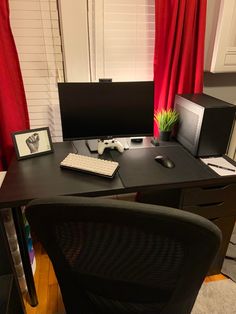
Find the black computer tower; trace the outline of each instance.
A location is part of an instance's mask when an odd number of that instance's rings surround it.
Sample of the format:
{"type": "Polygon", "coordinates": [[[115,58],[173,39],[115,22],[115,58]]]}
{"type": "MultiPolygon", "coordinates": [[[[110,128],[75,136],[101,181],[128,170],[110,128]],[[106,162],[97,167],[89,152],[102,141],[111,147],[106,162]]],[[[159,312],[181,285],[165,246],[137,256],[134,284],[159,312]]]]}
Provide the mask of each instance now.
{"type": "Polygon", "coordinates": [[[226,153],[227,148],[235,118],[236,106],[205,94],[183,94],[181,95],[176,95],[175,100],[175,109],[179,112],[180,118],[177,133],[177,140],[195,156],[201,157],[212,156],[219,156],[226,153]]]}

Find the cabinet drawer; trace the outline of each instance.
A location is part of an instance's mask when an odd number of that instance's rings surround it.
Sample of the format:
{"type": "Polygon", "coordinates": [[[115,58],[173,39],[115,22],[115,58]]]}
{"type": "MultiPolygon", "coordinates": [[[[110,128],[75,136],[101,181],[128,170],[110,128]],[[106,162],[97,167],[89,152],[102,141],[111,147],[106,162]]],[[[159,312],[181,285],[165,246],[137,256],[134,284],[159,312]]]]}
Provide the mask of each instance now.
{"type": "Polygon", "coordinates": [[[217,186],[212,186],[201,188],[193,188],[184,190],[182,196],[182,209],[195,213],[210,219],[232,215],[236,215],[236,184],[229,184],[231,185],[217,186]]]}
{"type": "Polygon", "coordinates": [[[236,184],[228,184],[230,185],[218,186],[211,186],[194,188],[184,189],[182,193],[182,204],[185,205],[190,205],[207,204],[216,202],[220,202],[224,201],[229,198],[234,204],[234,200],[236,197],[236,184]]]}
{"type": "Polygon", "coordinates": [[[213,219],[227,216],[234,215],[236,216],[236,209],[233,210],[232,207],[228,207],[226,203],[224,202],[218,202],[220,203],[216,203],[202,206],[200,205],[195,205],[183,206],[183,210],[197,214],[204,217],[208,219],[213,219]]]}

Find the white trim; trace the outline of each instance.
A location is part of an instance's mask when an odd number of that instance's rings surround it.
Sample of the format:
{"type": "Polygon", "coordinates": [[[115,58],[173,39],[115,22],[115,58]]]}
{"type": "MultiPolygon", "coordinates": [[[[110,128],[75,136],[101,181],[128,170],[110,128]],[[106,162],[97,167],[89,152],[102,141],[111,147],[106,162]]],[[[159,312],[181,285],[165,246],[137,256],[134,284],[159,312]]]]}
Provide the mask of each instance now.
{"type": "Polygon", "coordinates": [[[87,18],[87,4],[86,0],[58,0],[60,17],[60,21],[62,36],[62,40],[64,59],[65,73],[65,77],[66,81],[70,82],[77,81],[89,81],[89,62],[88,41],[87,18]]]}

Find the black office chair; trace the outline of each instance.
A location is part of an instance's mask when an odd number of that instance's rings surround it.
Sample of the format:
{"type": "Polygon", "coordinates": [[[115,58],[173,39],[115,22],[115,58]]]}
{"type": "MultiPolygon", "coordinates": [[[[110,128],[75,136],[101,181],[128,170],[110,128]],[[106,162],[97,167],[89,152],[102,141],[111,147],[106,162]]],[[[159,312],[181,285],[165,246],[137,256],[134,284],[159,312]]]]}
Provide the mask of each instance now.
{"type": "Polygon", "coordinates": [[[91,314],[123,314],[127,313],[140,314],[183,314],[190,313],[204,278],[218,250],[221,240],[221,232],[214,224],[199,216],[171,208],[138,203],[98,198],[72,197],[56,197],[32,201],[26,208],[26,216],[31,226],[51,259],[60,286],[65,307],[68,314],[82,313],[91,314]]]}

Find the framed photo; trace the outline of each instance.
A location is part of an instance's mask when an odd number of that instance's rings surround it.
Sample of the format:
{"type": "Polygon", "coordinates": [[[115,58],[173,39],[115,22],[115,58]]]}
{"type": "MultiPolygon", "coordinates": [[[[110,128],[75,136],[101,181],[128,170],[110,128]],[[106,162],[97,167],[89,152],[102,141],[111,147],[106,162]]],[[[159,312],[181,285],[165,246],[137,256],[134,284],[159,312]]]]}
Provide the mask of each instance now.
{"type": "Polygon", "coordinates": [[[22,131],[12,133],[12,137],[17,157],[18,160],[27,158],[34,157],[41,155],[46,154],[53,152],[53,148],[52,143],[50,132],[48,127],[43,127],[45,128],[40,128],[22,131]]]}

